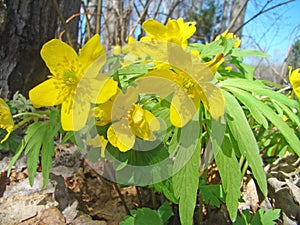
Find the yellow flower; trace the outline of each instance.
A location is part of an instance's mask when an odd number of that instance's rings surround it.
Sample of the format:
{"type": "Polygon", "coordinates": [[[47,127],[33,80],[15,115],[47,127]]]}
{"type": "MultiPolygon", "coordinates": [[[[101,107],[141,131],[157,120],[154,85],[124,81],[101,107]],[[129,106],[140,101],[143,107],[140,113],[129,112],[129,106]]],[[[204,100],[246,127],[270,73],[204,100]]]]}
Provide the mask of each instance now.
{"type": "Polygon", "coordinates": [[[5,101],[1,98],[0,99],[0,127],[1,129],[5,129],[7,132],[6,136],[2,139],[0,143],[2,143],[5,141],[6,141],[10,134],[13,130],[14,124],[12,116],[9,108],[5,101]]]}
{"type": "Polygon", "coordinates": [[[182,46],[182,47],[186,47],[188,43],[187,40],[188,39],[195,33],[196,29],[196,22],[190,22],[184,23],[182,18],[180,18],[176,20],[169,19],[166,25],[164,25],[157,21],[152,19],[149,19],[144,22],[142,26],[143,28],[149,36],[148,37],[144,37],[140,40],[142,41],[155,40],[159,41],[172,42],[182,46]]]}
{"type": "Polygon", "coordinates": [[[107,132],[107,136],[108,140],[113,146],[118,147],[120,151],[125,152],[133,148],[135,142],[136,136],[144,140],[148,140],[152,141],[156,139],[153,133],[154,131],[158,131],[160,128],[160,123],[156,117],[149,111],[144,109],[140,106],[135,103],[137,99],[136,89],[135,91],[133,87],[128,87],[126,94],[120,92],[117,96],[112,106],[111,112],[111,119],[112,123],[107,132]]]}
{"type": "Polygon", "coordinates": [[[100,39],[99,35],[95,35],[86,43],[80,51],[79,57],[76,52],[68,45],[60,40],[54,39],[44,44],[41,50],[41,55],[47,66],[52,74],[49,79],[30,90],[29,95],[30,99],[35,107],[62,105],[61,112],[61,122],[64,130],[80,130],[85,124],[87,120],[90,108],[90,103],[103,103],[116,94],[117,88],[117,83],[103,74],[99,75],[99,71],[106,61],[104,48],[100,43],[100,39]]]}
{"type": "Polygon", "coordinates": [[[223,54],[218,55],[210,62],[206,64],[200,62],[200,58],[198,61],[193,61],[193,55],[184,51],[181,46],[175,45],[168,45],[168,60],[162,64],[160,64],[152,71],[140,78],[137,78],[135,82],[139,88],[139,92],[143,92],[145,90],[151,90],[146,93],[151,93],[159,95],[162,98],[172,95],[170,110],[170,120],[173,125],[177,127],[183,127],[192,119],[199,107],[201,100],[213,118],[217,119],[224,114],[225,101],[220,88],[213,84],[214,74],[218,67],[224,60],[223,54]],[[157,89],[154,87],[160,87],[157,89]]]}
{"type": "Polygon", "coordinates": [[[100,152],[102,158],[106,157],[105,156],[105,151],[108,141],[102,136],[98,135],[97,134],[94,138],[90,139],[86,142],[86,144],[91,146],[95,148],[99,147],[101,152],[101,154],[100,152]]]}
{"type": "Polygon", "coordinates": [[[209,67],[213,73],[214,74],[215,74],[218,68],[224,61],[225,60],[224,57],[223,53],[220,53],[216,55],[212,60],[205,63],[208,67],[209,65],[209,67]]]}
{"type": "Polygon", "coordinates": [[[121,54],[121,46],[119,45],[117,45],[113,47],[113,55],[117,56],[121,54]]]}
{"type": "Polygon", "coordinates": [[[237,37],[236,36],[236,35],[232,33],[227,30],[225,31],[221,34],[216,37],[215,40],[219,40],[222,37],[228,40],[229,39],[235,39],[236,41],[234,45],[235,49],[236,48],[240,46],[240,42],[241,42],[239,38],[237,37]]]}
{"type": "Polygon", "coordinates": [[[292,86],[294,92],[298,99],[300,99],[300,68],[298,68],[293,71],[292,72],[292,68],[293,67],[289,66],[289,76],[290,82],[292,86]]]}

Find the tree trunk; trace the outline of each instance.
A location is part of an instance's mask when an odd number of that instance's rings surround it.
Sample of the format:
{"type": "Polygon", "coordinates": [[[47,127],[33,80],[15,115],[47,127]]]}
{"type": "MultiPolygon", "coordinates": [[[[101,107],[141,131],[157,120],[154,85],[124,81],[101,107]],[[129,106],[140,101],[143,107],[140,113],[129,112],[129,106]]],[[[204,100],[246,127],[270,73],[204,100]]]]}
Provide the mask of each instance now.
{"type": "Polygon", "coordinates": [[[230,14],[229,27],[229,31],[233,32],[234,33],[239,37],[241,37],[242,31],[242,26],[244,22],[245,13],[248,0],[233,0],[232,2],[230,14]]]}
{"type": "MultiPolygon", "coordinates": [[[[4,98],[9,98],[11,94],[19,90],[23,95],[28,96],[28,91],[33,87],[44,80],[45,80],[49,72],[40,56],[40,49],[44,43],[55,37],[58,26],[57,13],[51,1],[43,0],[36,1],[34,0],[0,0],[0,81],[0,96],[4,98]]],[[[70,10],[70,6],[66,5],[62,6],[64,10],[62,14],[70,10]]],[[[72,4],[76,1],[67,1],[72,4]]],[[[79,7],[77,11],[73,13],[79,12],[79,7]]],[[[73,37],[77,36],[77,32],[73,37]]],[[[70,16],[69,14],[66,18],[70,16]]]]}

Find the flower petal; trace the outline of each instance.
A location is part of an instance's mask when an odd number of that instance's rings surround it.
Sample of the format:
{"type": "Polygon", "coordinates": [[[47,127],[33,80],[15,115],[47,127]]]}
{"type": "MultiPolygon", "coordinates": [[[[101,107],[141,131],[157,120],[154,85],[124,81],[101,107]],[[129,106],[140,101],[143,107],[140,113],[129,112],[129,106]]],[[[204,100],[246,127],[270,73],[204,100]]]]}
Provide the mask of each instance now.
{"type": "Polygon", "coordinates": [[[66,71],[71,70],[72,64],[73,64],[78,60],[78,56],[74,49],[72,47],[65,43],[57,39],[54,39],[44,44],[41,50],[41,55],[47,66],[50,70],[51,74],[55,76],[57,75],[64,74],[66,71]]]}
{"type": "Polygon", "coordinates": [[[203,100],[204,99],[201,99],[213,118],[217,121],[219,117],[224,115],[225,105],[225,101],[224,97],[220,88],[214,85],[209,83],[206,83],[201,85],[201,90],[202,88],[206,101],[205,103],[203,100]]]}
{"type": "Polygon", "coordinates": [[[179,90],[174,95],[171,102],[170,109],[170,120],[173,125],[180,128],[184,126],[192,119],[196,112],[196,107],[193,102],[183,90],[179,90]]]}
{"type": "Polygon", "coordinates": [[[95,81],[96,82],[92,82],[91,85],[91,90],[93,91],[92,95],[96,97],[92,99],[92,102],[94,102],[98,104],[104,103],[106,102],[115,95],[117,94],[118,90],[118,83],[111,78],[110,78],[103,74],[102,74],[96,78],[98,79],[93,81],[95,81]]]}
{"type": "Polygon", "coordinates": [[[0,99],[0,127],[1,129],[5,129],[7,132],[7,133],[4,138],[0,141],[0,143],[2,143],[7,140],[10,134],[13,130],[14,124],[12,116],[9,108],[5,101],[1,98],[0,99]]]}
{"type": "Polygon", "coordinates": [[[79,59],[83,66],[84,70],[87,68],[99,58],[101,58],[101,60],[98,60],[97,65],[98,68],[100,68],[104,65],[105,61],[105,52],[104,48],[100,43],[100,38],[99,34],[97,34],[87,41],[87,42],[82,48],[80,51],[80,54],[79,59]]]}
{"type": "Polygon", "coordinates": [[[75,95],[74,97],[70,96],[67,100],[62,103],[61,114],[61,120],[62,128],[66,131],[77,131],[83,128],[85,125],[87,121],[90,108],[90,102],[88,101],[83,101],[80,99],[82,96],[75,95]]]}
{"type": "Polygon", "coordinates": [[[290,74],[289,79],[290,77],[290,82],[295,93],[299,100],[300,98],[300,68],[296,69],[292,72],[290,67],[290,74]]]}
{"type": "Polygon", "coordinates": [[[150,37],[155,38],[161,39],[166,33],[166,27],[164,25],[157,21],[152,19],[147,19],[142,25],[142,27],[150,37]]]}
{"type": "Polygon", "coordinates": [[[103,137],[105,136],[96,135],[94,138],[90,139],[86,142],[86,144],[91,146],[95,148],[99,147],[101,152],[101,157],[104,158],[105,156],[105,151],[108,141],[103,137]]]}
{"type": "Polygon", "coordinates": [[[122,152],[125,152],[131,149],[134,145],[135,141],[135,137],[130,130],[129,126],[128,125],[128,121],[125,119],[122,120],[113,124],[108,128],[107,135],[109,142],[115,147],[120,148],[118,149],[122,152]]]}
{"type": "Polygon", "coordinates": [[[64,99],[63,95],[61,94],[61,90],[58,86],[58,82],[55,78],[51,78],[38,85],[29,91],[29,97],[34,107],[39,108],[39,107],[48,106],[53,106],[58,105],[62,103],[64,99]]]}

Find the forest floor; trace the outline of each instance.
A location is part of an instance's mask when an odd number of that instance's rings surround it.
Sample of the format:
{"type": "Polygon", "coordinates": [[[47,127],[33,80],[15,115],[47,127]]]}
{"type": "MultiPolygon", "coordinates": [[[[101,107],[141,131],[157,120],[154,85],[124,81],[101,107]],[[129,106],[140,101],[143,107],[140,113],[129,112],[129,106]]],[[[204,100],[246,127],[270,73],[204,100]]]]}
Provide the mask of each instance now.
{"type": "MultiPolygon", "coordinates": [[[[9,177],[7,177],[7,171],[12,155],[8,152],[0,154],[0,225],[63,225],[67,224],[78,225],[118,225],[127,214],[124,205],[124,201],[130,210],[143,206],[148,207],[152,206],[150,189],[145,188],[127,187],[118,189],[115,184],[104,179],[101,175],[104,166],[100,163],[90,163],[76,147],[64,145],[56,147],[49,182],[46,188],[42,189],[43,180],[39,167],[32,188],[29,184],[26,162],[26,157],[21,157],[14,166],[9,177]],[[119,189],[123,197],[123,202],[120,196],[119,189]]],[[[268,198],[262,201],[254,181],[249,173],[244,179],[242,190],[244,200],[239,207],[241,211],[247,209],[254,213],[260,208],[266,209],[275,208],[280,208],[282,212],[277,224],[292,225],[300,224],[300,158],[289,155],[265,167],[268,179],[268,198]]],[[[225,205],[218,208],[205,205],[203,209],[203,219],[201,223],[195,219],[195,224],[210,225],[230,224],[225,205]]],[[[174,215],[170,220],[169,225],[180,225],[177,206],[173,206],[174,215]]],[[[212,169],[215,174],[210,182],[215,183],[220,182],[217,171],[212,169]]]]}

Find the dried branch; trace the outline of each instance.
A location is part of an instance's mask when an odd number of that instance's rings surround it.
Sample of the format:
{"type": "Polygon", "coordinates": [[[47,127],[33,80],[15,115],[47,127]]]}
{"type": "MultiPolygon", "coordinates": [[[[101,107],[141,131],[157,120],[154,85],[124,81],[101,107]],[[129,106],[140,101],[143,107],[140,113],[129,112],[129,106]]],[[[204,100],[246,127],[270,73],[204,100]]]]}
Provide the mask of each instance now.
{"type": "Polygon", "coordinates": [[[181,3],[182,3],[182,0],[177,0],[170,10],[166,17],[166,19],[164,23],[165,24],[167,24],[168,20],[172,15],[176,7],[181,3]]]}
{"type": "Polygon", "coordinates": [[[245,22],[233,32],[236,33],[238,31],[244,26],[253,20],[257,17],[265,13],[278,7],[289,3],[294,1],[296,0],[290,0],[283,2],[277,4],[267,9],[265,9],[266,7],[271,1],[269,0],[259,12],[251,18],[245,22]]]}
{"type": "Polygon", "coordinates": [[[98,0],[97,8],[97,12],[96,25],[96,33],[100,33],[99,34],[101,33],[100,29],[101,21],[101,14],[102,4],[102,0],[98,0]]]}
{"type": "Polygon", "coordinates": [[[151,2],[153,1],[151,0],[147,0],[147,2],[142,13],[139,17],[137,21],[131,30],[130,29],[129,36],[132,36],[136,28],[141,21],[145,19],[147,12],[151,2]]]}
{"type": "Polygon", "coordinates": [[[67,40],[70,45],[70,46],[74,47],[73,46],[70,34],[68,31],[67,24],[61,12],[60,12],[58,4],[56,0],[52,0],[52,3],[56,11],[61,22],[66,34],[67,40]]]}

